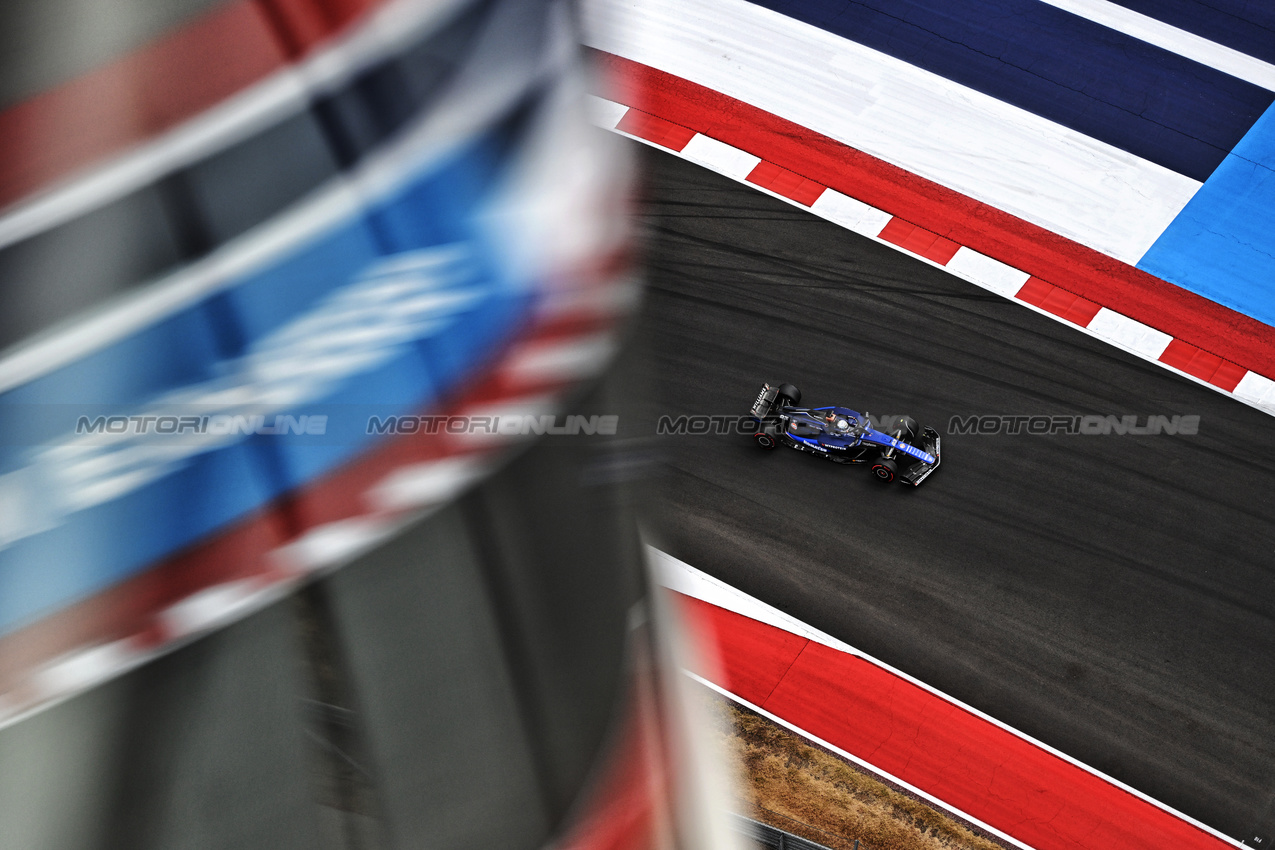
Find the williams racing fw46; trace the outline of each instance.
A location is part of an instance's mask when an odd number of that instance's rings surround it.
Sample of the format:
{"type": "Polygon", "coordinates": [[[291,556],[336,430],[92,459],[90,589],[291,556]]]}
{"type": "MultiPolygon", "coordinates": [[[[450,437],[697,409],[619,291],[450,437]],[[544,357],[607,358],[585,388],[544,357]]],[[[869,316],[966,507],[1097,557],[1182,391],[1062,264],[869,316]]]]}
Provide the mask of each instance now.
{"type": "Polygon", "coordinates": [[[940,436],[932,427],[921,428],[911,416],[900,417],[888,432],[873,429],[868,416],[844,407],[799,408],[801,393],[794,385],[784,383],[774,387],[765,384],[753,404],[751,414],[756,423],[755,441],[770,450],[781,444],[840,463],[869,464],[875,477],[886,482],[897,480],[912,485],[919,485],[940,465],[940,436]]]}

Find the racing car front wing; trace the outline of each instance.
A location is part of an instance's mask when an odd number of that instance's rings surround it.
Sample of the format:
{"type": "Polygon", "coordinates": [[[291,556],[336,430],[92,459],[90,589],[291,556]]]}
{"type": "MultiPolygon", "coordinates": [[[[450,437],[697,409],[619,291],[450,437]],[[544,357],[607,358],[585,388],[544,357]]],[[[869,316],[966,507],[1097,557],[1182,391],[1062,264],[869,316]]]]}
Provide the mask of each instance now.
{"type": "Polygon", "coordinates": [[[941,461],[941,439],[937,431],[930,427],[924,427],[922,431],[921,448],[935,457],[934,464],[915,463],[899,473],[899,479],[918,487],[933,471],[937,469],[941,461]]]}

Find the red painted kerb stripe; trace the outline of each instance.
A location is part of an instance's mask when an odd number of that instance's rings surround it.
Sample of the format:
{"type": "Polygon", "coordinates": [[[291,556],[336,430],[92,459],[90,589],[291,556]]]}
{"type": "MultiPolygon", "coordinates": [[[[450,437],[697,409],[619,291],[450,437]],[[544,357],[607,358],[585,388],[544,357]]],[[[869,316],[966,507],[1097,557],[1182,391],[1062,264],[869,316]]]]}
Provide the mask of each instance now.
{"type": "Polygon", "coordinates": [[[1038,850],[1217,850],[1231,846],[1221,839],[977,715],[869,661],[681,594],[675,594],[699,639],[717,643],[718,669],[693,671],[726,690],[1038,850]]]}
{"type": "MultiPolygon", "coordinates": [[[[1091,305],[1101,305],[1157,329],[1197,349],[1266,376],[1275,376],[1275,328],[1239,313],[1049,231],[745,103],[645,65],[592,49],[590,53],[605,72],[610,98],[758,156],[791,174],[829,187],[923,228],[941,239],[963,245],[1019,269],[1081,300],[1057,306],[1067,314],[1085,314],[1091,305]]],[[[1046,309],[1062,298],[1056,295],[1046,309]]]]}

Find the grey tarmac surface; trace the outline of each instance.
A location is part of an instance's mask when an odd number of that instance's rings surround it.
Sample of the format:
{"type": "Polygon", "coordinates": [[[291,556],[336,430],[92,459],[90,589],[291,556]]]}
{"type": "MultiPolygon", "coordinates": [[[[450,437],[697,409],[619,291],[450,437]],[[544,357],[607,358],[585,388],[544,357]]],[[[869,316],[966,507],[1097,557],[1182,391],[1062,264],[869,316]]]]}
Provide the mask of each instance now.
{"type": "Polygon", "coordinates": [[[675,157],[644,148],[647,299],[633,338],[649,400],[623,426],[658,458],[644,488],[644,523],[651,543],[1235,838],[1275,832],[1275,419],[904,255],[675,157]],[[740,435],[653,436],[659,415],[745,414],[763,381],[796,383],[809,405],[840,404],[878,414],[909,414],[945,434],[943,466],[920,488],[878,484],[864,467],[842,466],[786,449],[765,452],[740,435]],[[950,435],[949,417],[975,415],[1200,415],[1197,436],[950,435]]]}

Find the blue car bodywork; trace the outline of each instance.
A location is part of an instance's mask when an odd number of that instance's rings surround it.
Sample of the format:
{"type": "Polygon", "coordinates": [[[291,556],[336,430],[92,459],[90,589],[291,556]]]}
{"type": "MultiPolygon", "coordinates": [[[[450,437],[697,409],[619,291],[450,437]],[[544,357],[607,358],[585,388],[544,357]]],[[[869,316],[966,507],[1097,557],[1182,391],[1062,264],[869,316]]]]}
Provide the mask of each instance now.
{"type": "Polygon", "coordinates": [[[917,487],[940,465],[941,437],[933,428],[922,428],[910,417],[900,417],[889,431],[875,429],[868,416],[846,407],[835,406],[812,408],[797,407],[801,394],[793,385],[783,384],[773,387],[767,383],[762,389],[754,403],[751,413],[756,425],[755,442],[768,449],[783,445],[823,457],[834,462],[871,465],[874,476],[883,481],[897,480],[917,487]]]}

